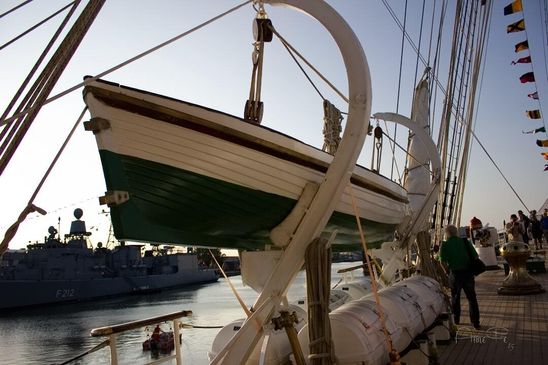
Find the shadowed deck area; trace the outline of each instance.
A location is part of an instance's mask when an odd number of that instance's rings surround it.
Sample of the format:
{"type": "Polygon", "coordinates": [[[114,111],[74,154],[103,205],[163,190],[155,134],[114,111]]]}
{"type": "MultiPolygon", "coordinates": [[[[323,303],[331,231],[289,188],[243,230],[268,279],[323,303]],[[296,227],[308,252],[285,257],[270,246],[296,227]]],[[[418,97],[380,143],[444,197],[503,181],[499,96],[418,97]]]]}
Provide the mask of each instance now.
{"type": "MultiPolygon", "coordinates": [[[[479,302],[482,328],[478,331],[473,330],[468,315],[468,303],[463,292],[461,302],[462,307],[461,322],[455,341],[445,347],[440,348],[440,364],[446,365],[455,364],[491,364],[495,365],[526,364],[548,364],[548,293],[524,296],[503,296],[496,293],[505,277],[504,270],[488,271],[476,278],[476,289],[479,302]]],[[[530,275],[539,282],[544,288],[548,290],[548,273],[539,273],[530,275]]]]}

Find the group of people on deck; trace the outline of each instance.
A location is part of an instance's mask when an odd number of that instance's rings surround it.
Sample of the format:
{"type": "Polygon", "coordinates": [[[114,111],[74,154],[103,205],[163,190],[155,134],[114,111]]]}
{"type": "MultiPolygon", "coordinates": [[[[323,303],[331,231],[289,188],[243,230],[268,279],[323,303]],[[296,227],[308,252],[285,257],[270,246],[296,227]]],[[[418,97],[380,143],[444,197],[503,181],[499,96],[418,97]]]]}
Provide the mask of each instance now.
{"type": "MultiPolygon", "coordinates": [[[[451,289],[451,302],[455,324],[460,324],[461,309],[460,304],[460,295],[463,290],[468,300],[470,321],[475,329],[481,329],[479,307],[475,290],[475,284],[474,275],[471,268],[472,260],[479,257],[473,245],[468,239],[459,237],[458,227],[449,224],[445,229],[445,241],[443,241],[439,250],[439,259],[447,271],[448,269],[451,289]]],[[[535,210],[531,211],[528,218],[521,210],[516,214],[512,214],[510,220],[506,225],[506,232],[510,241],[534,242],[536,251],[543,249],[543,239],[546,248],[548,244],[548,209],[544,209],[542,216],[538,216],[535,210]]],[[[474,222],[481,226],[481,221],[474,217],[470,228],[474,230],[474,222]]]]}
{"type": "Polygon", "coordinates": [[[531,211],[528,218],[523,212],[524,211],[519,210],[517,215],[513,213],[510,217],[510,221],[506,225],[506,232],[510,241],[521,241],[527,244],[532,241],[535,245],[535,249],[539,250],[543,249],[543,239],[545,245],[548,245],[548,209],[545,209],[543,215],[539,218],[535,210],[531,211]]]}

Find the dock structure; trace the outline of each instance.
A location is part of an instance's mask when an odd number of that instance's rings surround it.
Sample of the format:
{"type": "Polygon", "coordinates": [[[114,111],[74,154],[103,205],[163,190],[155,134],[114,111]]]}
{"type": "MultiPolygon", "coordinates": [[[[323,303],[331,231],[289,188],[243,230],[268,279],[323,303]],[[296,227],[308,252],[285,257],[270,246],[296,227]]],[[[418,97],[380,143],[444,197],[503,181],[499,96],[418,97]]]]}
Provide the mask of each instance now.
{"type": "MultiPolygon", "coordinates": [[[[463,292],[461,299],[462,310],[461,323],[458,327],[457,336],[450,344],[440,349],[440,356],[439,363],[444,365],[477,364],[487,365],[534,364],[548,364],[548,293],[533,295],[510,296],[497,294],[497,290],[506,276],[503,269],[485,272],[476,278],[476,290],[480,307],[481,323],[481,330],[475,330],[469,322],[468,313],[468,304],[463,292]]],[[[540,272],[531,274],[544,288],[548,288],[548,274],[540,272]]]]}

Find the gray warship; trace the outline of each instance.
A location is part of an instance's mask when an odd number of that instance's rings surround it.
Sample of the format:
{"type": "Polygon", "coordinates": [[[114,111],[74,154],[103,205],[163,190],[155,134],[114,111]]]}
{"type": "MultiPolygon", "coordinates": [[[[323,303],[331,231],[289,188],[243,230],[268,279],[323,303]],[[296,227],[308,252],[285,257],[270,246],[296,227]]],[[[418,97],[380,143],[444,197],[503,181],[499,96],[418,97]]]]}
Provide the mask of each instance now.
{"type": "Polygon", "coordinates": [[[197,256],[193,254],[179,253],[172,254],[160,249],[146,251],[142,254],[141,245],[126,245],[122,243],[113,249],[104,248],[99,242],[94,250],[88,246],[88,237],[91,233],[86,230],[85,222],[81,218],[83,213],[81,209],[76,209],[74,213],[76,220],[71,223],[70,231],[62,242],[54,227],[49,228],[49,236],[45,237],[44,242],[28,245],[26,250],[10,251],[6,252],[0,262],[0,292],[4,293],[0,298],[0,310],[74,301],[83,301],[106,297],[159,291],[163,289],[195,284],[201,284],[217,281],[218,277],[214,269],[203,269],[199,267],[197,256]]]}

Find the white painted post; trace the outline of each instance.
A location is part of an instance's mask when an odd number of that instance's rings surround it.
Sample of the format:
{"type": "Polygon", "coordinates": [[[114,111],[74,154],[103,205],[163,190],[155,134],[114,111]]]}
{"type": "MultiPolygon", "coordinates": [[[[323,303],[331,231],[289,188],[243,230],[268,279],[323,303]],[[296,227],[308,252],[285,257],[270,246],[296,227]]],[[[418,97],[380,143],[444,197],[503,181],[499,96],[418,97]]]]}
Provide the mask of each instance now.
{"type": "Polygon", "coordinates": [[[116,348],[117,346],[116,334],[111,334],[109,337],[110,355],[111,361],[111,365],[118,365],[117,350],[116,348]]]}
{"type": "Polygon", "coordinates": [[[174,333],[175,353],[176,359],[176,364],[178,365],[182,365],[181,345],[179,341],[180,329],[180,320],[178,319],[174,319],[173,321],[174,333]]]}

